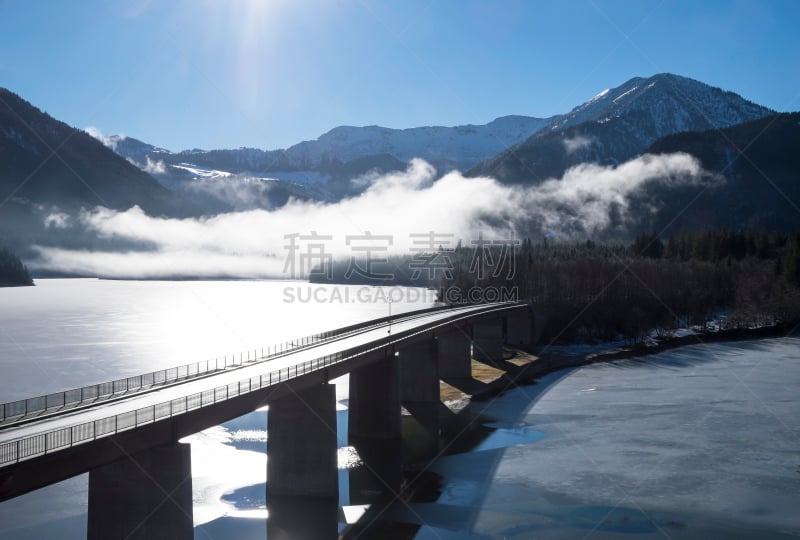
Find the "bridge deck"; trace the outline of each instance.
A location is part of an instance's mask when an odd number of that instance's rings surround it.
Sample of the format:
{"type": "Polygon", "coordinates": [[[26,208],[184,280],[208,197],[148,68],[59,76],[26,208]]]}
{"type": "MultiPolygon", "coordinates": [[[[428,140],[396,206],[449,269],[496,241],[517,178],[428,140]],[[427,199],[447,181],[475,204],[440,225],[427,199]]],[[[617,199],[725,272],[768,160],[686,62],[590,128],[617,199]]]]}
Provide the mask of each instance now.
{"type": "Polygon", "coordinates": [[[450,324],[454,321],[514,308],[519,305],[507,303],[457,307],[443,310],[405,313],[392,318],[391,322],[384,320],[367,322],[360,328],[265,361],[256,361],[237,368],[211,372],[206,376],[190,378],[165,386],[153,386],[130,394],[51,412],[44,416],[24,420],[12,425],[0,426],[0,468],[45,454],[168,418],[213,403],[269,386],[282,383],[291,378],[347,360],[349,354],[369,346],[384,347],[393,342],[399,343],[411,337],[418,331],[426,331],[440,324],[450,324]]]}

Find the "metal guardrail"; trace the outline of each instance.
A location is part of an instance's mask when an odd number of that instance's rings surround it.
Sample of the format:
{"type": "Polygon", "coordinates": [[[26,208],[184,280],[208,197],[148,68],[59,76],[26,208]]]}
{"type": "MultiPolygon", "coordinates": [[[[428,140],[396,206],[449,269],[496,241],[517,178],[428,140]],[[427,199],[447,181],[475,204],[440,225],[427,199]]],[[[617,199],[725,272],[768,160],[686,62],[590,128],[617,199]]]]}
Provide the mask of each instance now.
{"type": "Polygon", "coordinates": [[[21,420],[32,415],[38,416],[49,411],[59,410],[68,406],[73,407],[127,394],[133,391],[139,391],[220,371],[233,367],[240,367],[248,363],[273,359],[292,351],[330,339],[338,336],[337,331],[330,331],[303,337],[265,348],[246,352],[232,355],[155,371],[144,374],[100,383],[83,387],[2,404],[0,408],[0,428],[2,423],[11,420],[21,420]]]}
{"type": "MultiPolygon", "coordinates": [[[[16,463],[52,452],[112,435],[166,418],[173,417],[247,393],[281,383],[308,373],[384,347],[388,345],[453,321],[445,320],[431,326],[427,325],[404,336],[398,335],[388,336],[372,343],[352,348],[258,376],[242,379],[233,383],[108,417],[0,444],[0,467],[16,463]]],[[[115,383],[126,384],[131,379],[141,384],[141,378],[150,374],[101,384],[113,391],[115,383]]],[[[325,332],[299,340],[304,343],[310,343],[315,336],[334,336],[335,332],[325,332]]],[[[65,395],[76,390],[30,399],[44,399],[46,406],[49,396],[65,396],[57,399],[66,399],[65,395]]],[[[485,313],[507,309],[506,305],[485,311],[485,313]]],[[[474,316],[482,313],[466,313],[464,317],[474,316]]]]}
{"type": "Polygon", "coordinates": [[[350,351],[345,351],[258,376],[244,379],[230,384],[115,415],[97,420],[55,430],[0,445],[0,467],[43,455],[51,452],[119,433],[166,418],[175,416],[294,378],[320,368],[340,362],[353,355],[350,351]]]}
{"type": "Polygon", "coordinates": [[[68,407],[77,407],[83,404],[94,403],[99,400],[122,396],[132,392],[139,391],[220,371],[233,367],[241,367],[247,363],[270,360],[284,355],[289,352],[353,333],[388,321],[419,317],[431,312],[446,309],[446,305],[416,311],[411,315],[403,313],[298,338],[264,348],[248,351],[246,359],[243,353],[202,361],[129,377],[7,403],[0,405],[0,428],[5,421],[17,421],[33,415],[37,416],[50,411],[55,411],[68,407]]]}

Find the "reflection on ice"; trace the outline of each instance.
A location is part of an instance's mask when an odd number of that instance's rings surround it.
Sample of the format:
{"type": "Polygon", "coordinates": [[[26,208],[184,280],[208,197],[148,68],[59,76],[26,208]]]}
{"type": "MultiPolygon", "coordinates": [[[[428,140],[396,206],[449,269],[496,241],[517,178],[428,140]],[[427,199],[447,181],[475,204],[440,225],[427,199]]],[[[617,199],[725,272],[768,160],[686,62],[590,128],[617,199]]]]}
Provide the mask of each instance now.
{"type": "MultiPolygon", "coordinates": [[[[194,520],[196,526],[220,519],[252,518],[266,514],[266,471],[268,435],[267,428],[268,406],[182,440],[192,445],[194,520]]],[[[338,468],[345,471],[362,464],[361,459],[355,447],[345,445],[347,439],[346,422],[348,379],[345,375],[335,380],[337,399],[337,419],[339,431],[338,468]]],[[[341,502],[346,503],[348,497],[344,496],[341,502]]]]}
{"type": "Polygon", "coordinates": [[[192,454],[194,518],[195,527],[231,513],[237,506],[224,501],[223,496],[239,488],[255,484],[266,484],[266,454],[248,450],[241,450],[231,445],[232,439],[230,431],[221,426],[217,426],[186,438],[182,442],[190,443],[192,454]]]}
{"type": "Polygon", "coordinates": [[[371,505],[351,505],[349,506],[343,506],[342,509],[346,523],[351,524],[355,523],[366,513],[370,506],[371,505]]]}
{"type": "MultiPolygon", "coordinates": [[[[530,443],[542,439],[545,435],[543,432],[527,428],[509,429],[498,428],[493,432],[473,450],[474,452],[509,447],[520,444],[530,443]]],[[[486,424],[491,427],[493,424],[486,424]]]]}
{"type": "Polygon", "coordinates": [[[249,442],[267,442],[267,433],[266,429],[262,430],[257,430],[251,429],[249,430],[238,430],[230,432],[230,440],[233,442],[240,442],[244,441],[249,442]]]}
{"type": "Polygon", "coordinates": [[[228,515],[231,517],[237,518],[254,519],[267,520],[269,513],[266,508],[263,509],[235,510],[234,510],[228,515]]]}
{"type": "Polygon", "coordinates": [[[346,446],[338,449],[337,460],[337,465],[340,470],[347,469],[351,469],[362,464],[362,461],[355,447],[351,446],[346,446]]]}

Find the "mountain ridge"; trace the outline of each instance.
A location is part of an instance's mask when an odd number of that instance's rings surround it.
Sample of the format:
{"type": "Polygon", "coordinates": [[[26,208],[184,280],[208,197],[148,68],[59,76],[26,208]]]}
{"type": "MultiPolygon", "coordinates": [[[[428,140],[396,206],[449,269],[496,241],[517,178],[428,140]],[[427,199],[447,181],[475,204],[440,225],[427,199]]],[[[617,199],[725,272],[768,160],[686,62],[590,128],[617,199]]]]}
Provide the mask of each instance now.
{"type": "MultiPolygon", "coordinates": [[[[487,174],[507,183],[533,183],[544,178],[558,178],[573,164],[588,162],[614,166],[643,153],[657,141],[686,129],[694,132],[763,117],[772,111],[731,92],[674,74],[658,74],[647,78],[635,77],[614,88],[607,89],[565,113],[544,119],[511,114],[482,125],[436,126],[396,129],[373,126],[336,126],[313,141],[303,141],[284,150],[262,150],[248,147],[235,150],[185,150],[176,153],[121,134],[104,137],[94,130],[92,138],[50,117],[10,92],[33,123],[66,139],[82,142],[80,165],[95,163],[107,178],[97,184],[101,190],[115,184],[118,192],[103,205],[123,209],[137,203],[150,213],[162,211],[149,198],[167,197],[173,193],[200,206],[194,215],[260,208],[271,209],[284,205],[290,198],[333,201],[361,193],[377,175],[402,170],[412,157],[423,157],[441,167],[440,174],[499,145],[501,137],[525,140],[470,169],[468,175],[487,174]],[[134,180],[119,182],[118,169],[134,176],[134,180]]],[[[0,126],[0,143],[9,146],[5,153],[19,159],[30,153],[41,161],[43,150],[7,114],[0,126]]],[[[75,204],[100,204],[88,197],[57,191],[43,202],[75,200],[75,204]]]]}
{"type": "Polygon", "coordinates": [[[772,110],[749,101],[734,93],[688,78],[666,73],[647,78],[635,77],[615,88],[606,90],[560,117],[549,126],[520,143],[470,169],[467,174],[471,176],[491,176],[505,183],[518,184],[537,183],[545,179],[561,177],[568,168],[588,161],[604,165],[617,165],[638,155],[659,138],[679,132],[718,129],[773,114],[772,110]]]}
{"type": "Polygon", "coordinates": [[[192,195],[203,189],[203,207],[212,212],[242,209],[241,203],[246,200],[250,206],[271,207],[282,204],[290,197],[334,201],[357,193],[360,183],[351,181],[366,176],[398,171],[398,162],[406,163],[416,156],[429,161],[441,172],[457,169],[465,169],[549,124],[553,118],[543,119],[518,115],[507,115],[482,125],[432,126],[398,129],[375,126],[337,126],[311,141],[303,141],[285,149],[265,150],[251,148],[204,150],[195,148],[174,153],[133,138],[116,135],[98,138],[107,146],[152,175],[173,191],[192,195]],[[242,198],[229,189],[216,189],[209,193],[211,186],[205,180],[216,172],[226,172],[220,183],[237,181],[240,188],[251,193],[242,198]],[[186,170],[199,170],[197,177],[187,176],[186,170]],[[227,177],[256,181],[242,182],[227,177]],[[269,181],[268,190],[262,181],[269,181]]]}
{"type": "Polygon", "coordinates": [[[199,166],[225,162],[233,173],[252,173],[291,170],[303,170],[323,168],[333,162],[344,163],[368,156],[387,154],[404,161],[417,157],[433,162],[448,162],[454,166],[469,166],[513,143],[523,139],[548,125],[555,117],[539,118],[520,115],[506,115],[484,124],[469,124],[454,126],[425,126],[397,129],[375,125],[361,126],[342,125],[334,127],[313,140],[301,141],[285,149],[270,150],[248,147],[232,149],[189,149],[173,152],[159,148],[134,138],[114,135],[102,139],[124,157],[141,160],[146,154],[152,159],[165,159],[171,163],[182,157],[190,156],[199,166]]]}
{"type": "Polygon", "coordinates": [[[607,89],[565,113],[544,118],[515,115],[502,116],[482,125],[426,126],[398,129],[376,126],[336,126],[313,140],[302,141],[285,149],[265,150],[254,148],[168,151],[134,140],[127,146],[117,140],[115,147],[117,151],[173,188],[186,175],[171,168],[187,164],[210,171],[217,170],[252,177],[268,177],[299,196],[321,197],[333,202],[358,191],[342,179],[344,173],[354,179],[369,174],[390,172],[395,169],[394,160],[406,162],[415,157],[427,160],[442,174],[452,170],[467,171],[467,176],[491,176],[504,183],[536,183],[548,178],[560,178],[569,167],[586,162],[608,165],[617,165],[636,156],[657,139],[674,133],[725,127],[775,113],[730,91],[671,73],[660,73],[647,77],[633,77],[617,87],[607,89]],[[159,162],[164,162],[164,172],[152,171],[151,166],[159,162]]]}
{"type": "Polygon", "coordinates": [[[102,204],[111,208],[126,209],[136,204],[154,213],[162,213],[170,209],[173,202],[170,192],[149,175],[115,153],[83,131],[73,128],[49,115],[9,90],[0,87],[0,171],[0,200],[14,199],[24,202],[80,206],[102,204]]]}

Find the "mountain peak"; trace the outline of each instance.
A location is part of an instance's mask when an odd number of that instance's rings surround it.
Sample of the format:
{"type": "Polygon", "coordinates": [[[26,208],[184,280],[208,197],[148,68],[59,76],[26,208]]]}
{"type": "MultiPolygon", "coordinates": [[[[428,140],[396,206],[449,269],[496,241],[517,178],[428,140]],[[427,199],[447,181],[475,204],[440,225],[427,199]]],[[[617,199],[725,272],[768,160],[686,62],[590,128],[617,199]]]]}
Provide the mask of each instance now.
{"type": "Polygon", "coordinates": [[[569,167],[586,162],[609,165],[618,164],[637,155],[659,138],[681,132],[720,129],[767,116],[775,112],[743,98],[733,92],[722,90],[692,79],[670,73],[660,73],[649,77],[634,77],[619,86],[605,90],[555,120],[547,127],[520,144],[473,169],[471,174],[490,175],[509,182],[530,182],[552,177],[560,177],[569,167]]]}
{"type": "Polygon", "coordinates": [[[661,73],[648,77],[633,77],[621,85],[604,91],[576,107],[549,126],[550,131],[559,131],[587,122],[602,122],[629,114],[646,114],[660,116],[653,121],[661,124],[668,123],[674,125],[659,130],[654,139],[673,132],[725,127],[771,114],[772,110],[753,103],[732,92],[723,90],[690,78],[670,73],[661,73]]]}

